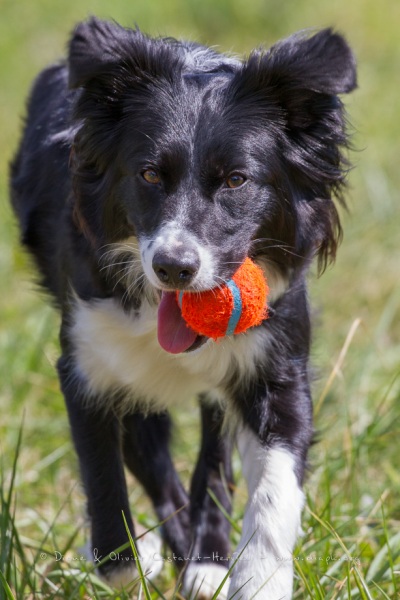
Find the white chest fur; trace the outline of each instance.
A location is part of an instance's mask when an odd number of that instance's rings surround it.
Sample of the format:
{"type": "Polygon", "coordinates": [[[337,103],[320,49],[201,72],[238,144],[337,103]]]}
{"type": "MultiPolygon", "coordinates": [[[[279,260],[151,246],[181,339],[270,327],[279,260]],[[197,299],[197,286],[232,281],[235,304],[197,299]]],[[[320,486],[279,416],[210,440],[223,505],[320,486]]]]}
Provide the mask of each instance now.
{"type": "Polygon", "coordinates": [[[131,392],[132,399],[156,408],[162,408],[175,404],[185,403],[188,399],[202,392],[217,391],[229,375],[235,372],[241,377],[252,376],[256,364],[262,360],[266,352],[267,338],[265,330],[260,328],[216,342],[210,340],[196,351],[172,356],[160,347],[157,340],[157,309],[145,302],[138,314],[126,314],[112,298],[89,303],[76,300],[71,336],[78,371],[87,381],[92,396],[101,397],[104,403],[109,395],[119,389],[131,392]]]}

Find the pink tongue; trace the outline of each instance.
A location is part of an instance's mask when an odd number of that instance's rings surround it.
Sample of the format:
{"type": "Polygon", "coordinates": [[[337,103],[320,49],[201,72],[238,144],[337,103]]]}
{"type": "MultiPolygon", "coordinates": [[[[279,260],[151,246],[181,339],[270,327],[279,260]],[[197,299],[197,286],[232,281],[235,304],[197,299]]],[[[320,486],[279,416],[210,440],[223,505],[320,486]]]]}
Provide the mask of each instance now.
{"type": "Polygon", "coordinates": [[[176,299],[176,292],[163,292],[158,311],[158,341],[162,348],[168,352],[174,354],[178,354],[183,352],[193,345],[196,339],[197,335],[185,322],[182,317],[180,309],[176,299]]]}

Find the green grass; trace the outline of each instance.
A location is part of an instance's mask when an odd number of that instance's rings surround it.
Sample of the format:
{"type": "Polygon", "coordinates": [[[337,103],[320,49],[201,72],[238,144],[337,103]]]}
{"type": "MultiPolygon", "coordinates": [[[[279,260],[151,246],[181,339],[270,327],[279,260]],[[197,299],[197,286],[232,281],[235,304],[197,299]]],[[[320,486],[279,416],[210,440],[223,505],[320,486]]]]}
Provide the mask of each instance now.
{"type": "MultiPolygon", "coordinates": [[[[0,134],[0,269],[2,288],[0,301],[0,599],[128,598],[125,592],[117,594],[97,579],[90,564],[77,558],[88,534],[83,517],[84,498],[79,485],[75,456],[70,441],[67,420],[53,367],[58,355],[57,329],[59,320],[34,287],[31,264],[19,248],[17,230],[7,203],[7,165],[17,144],[26,95],[33,77],[44,65],[62,55],[68,35],[75,22],[89,14],[112,17],[126,25],[139,24],[145,32],[191,38],[239,53],[248,53],[253,46],[271,42],[300,28],[332,25],[346,34],[355,49],[359,65],[359,90],[346,102],[355,132],[354,170],[350,175],[349,212],[342,214],[345,236],[335,267],[327,271],[321,279],[311,278],[311,296],[316,308],[313,359],[317,375],[314,390],[317,428],[320,440],[311,450],[311,470],[306,484],[307,502],[303,519],[304,533],[294,554],[296,573],[295,598],[336,599],[400,598],[400,318],[399,203],[400,109],[398,86],[400,3],[390,0],[319,0],[171,0],[167,2],[84,0],[53,3],[48,0],[2,0],[0,27],[0,134]]],[[[174,449],[178,469],[184,481],[189,479],[197,437],[197,412],[193,406],[185,415],[176,415],[178,420],[174,449]]],[[[142,583],[142,598],[179,598],[175,575],[168,562],[156,585],[142,583]]],[[[131,499],[136,518],[147,528],[156,524],[143,494],[130,480],[131,499]]],[[[245,496],[242,484],[237,487],[232,544],[238,541],[245,496]]],[[[237,475],[240,468],[235,457],[237,475]]]]}

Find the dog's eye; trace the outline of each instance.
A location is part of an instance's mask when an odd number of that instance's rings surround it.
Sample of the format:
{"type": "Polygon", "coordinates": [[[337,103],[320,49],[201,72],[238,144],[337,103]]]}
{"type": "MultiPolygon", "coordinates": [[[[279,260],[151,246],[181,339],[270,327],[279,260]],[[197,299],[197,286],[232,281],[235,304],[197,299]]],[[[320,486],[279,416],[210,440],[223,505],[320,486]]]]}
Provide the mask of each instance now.
{"type": "Polygon", "coordinates": [[[242,175],[238,173],[232,173],[225,181],[226,185],[230,188],[233,189],[241,187],[246,181],[246,178],[242,175]]]}
{"type": "Polygon", "coordinates": [[[160,183],[161,179],[160,175],[155,170],[151,169],[146,169],[141,173],[146,182],[152,184],[156,184],[160,183]]]}

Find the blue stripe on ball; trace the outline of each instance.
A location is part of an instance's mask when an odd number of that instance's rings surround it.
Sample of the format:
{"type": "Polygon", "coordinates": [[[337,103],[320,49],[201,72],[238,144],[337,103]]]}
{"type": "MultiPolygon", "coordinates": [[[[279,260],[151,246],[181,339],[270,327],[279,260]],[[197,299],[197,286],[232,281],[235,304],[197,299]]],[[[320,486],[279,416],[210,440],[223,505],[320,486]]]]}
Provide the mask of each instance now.
{"type": "Polygon", "coordinates": [[[181,291],[180,292],[178,296],[178,304],[182,311],[183,294],[185,292],[181,291]]]}
{"type": "Polygon", "coordinates": [[[242,311],[242,304],[241,293],[237,285],[233,280],[229,280],[226,285],[230,290],[232,294],[234,304],[233,308],[228,324],[227,328],[226,335],[233,335],[240,319],[242,311]]]}

